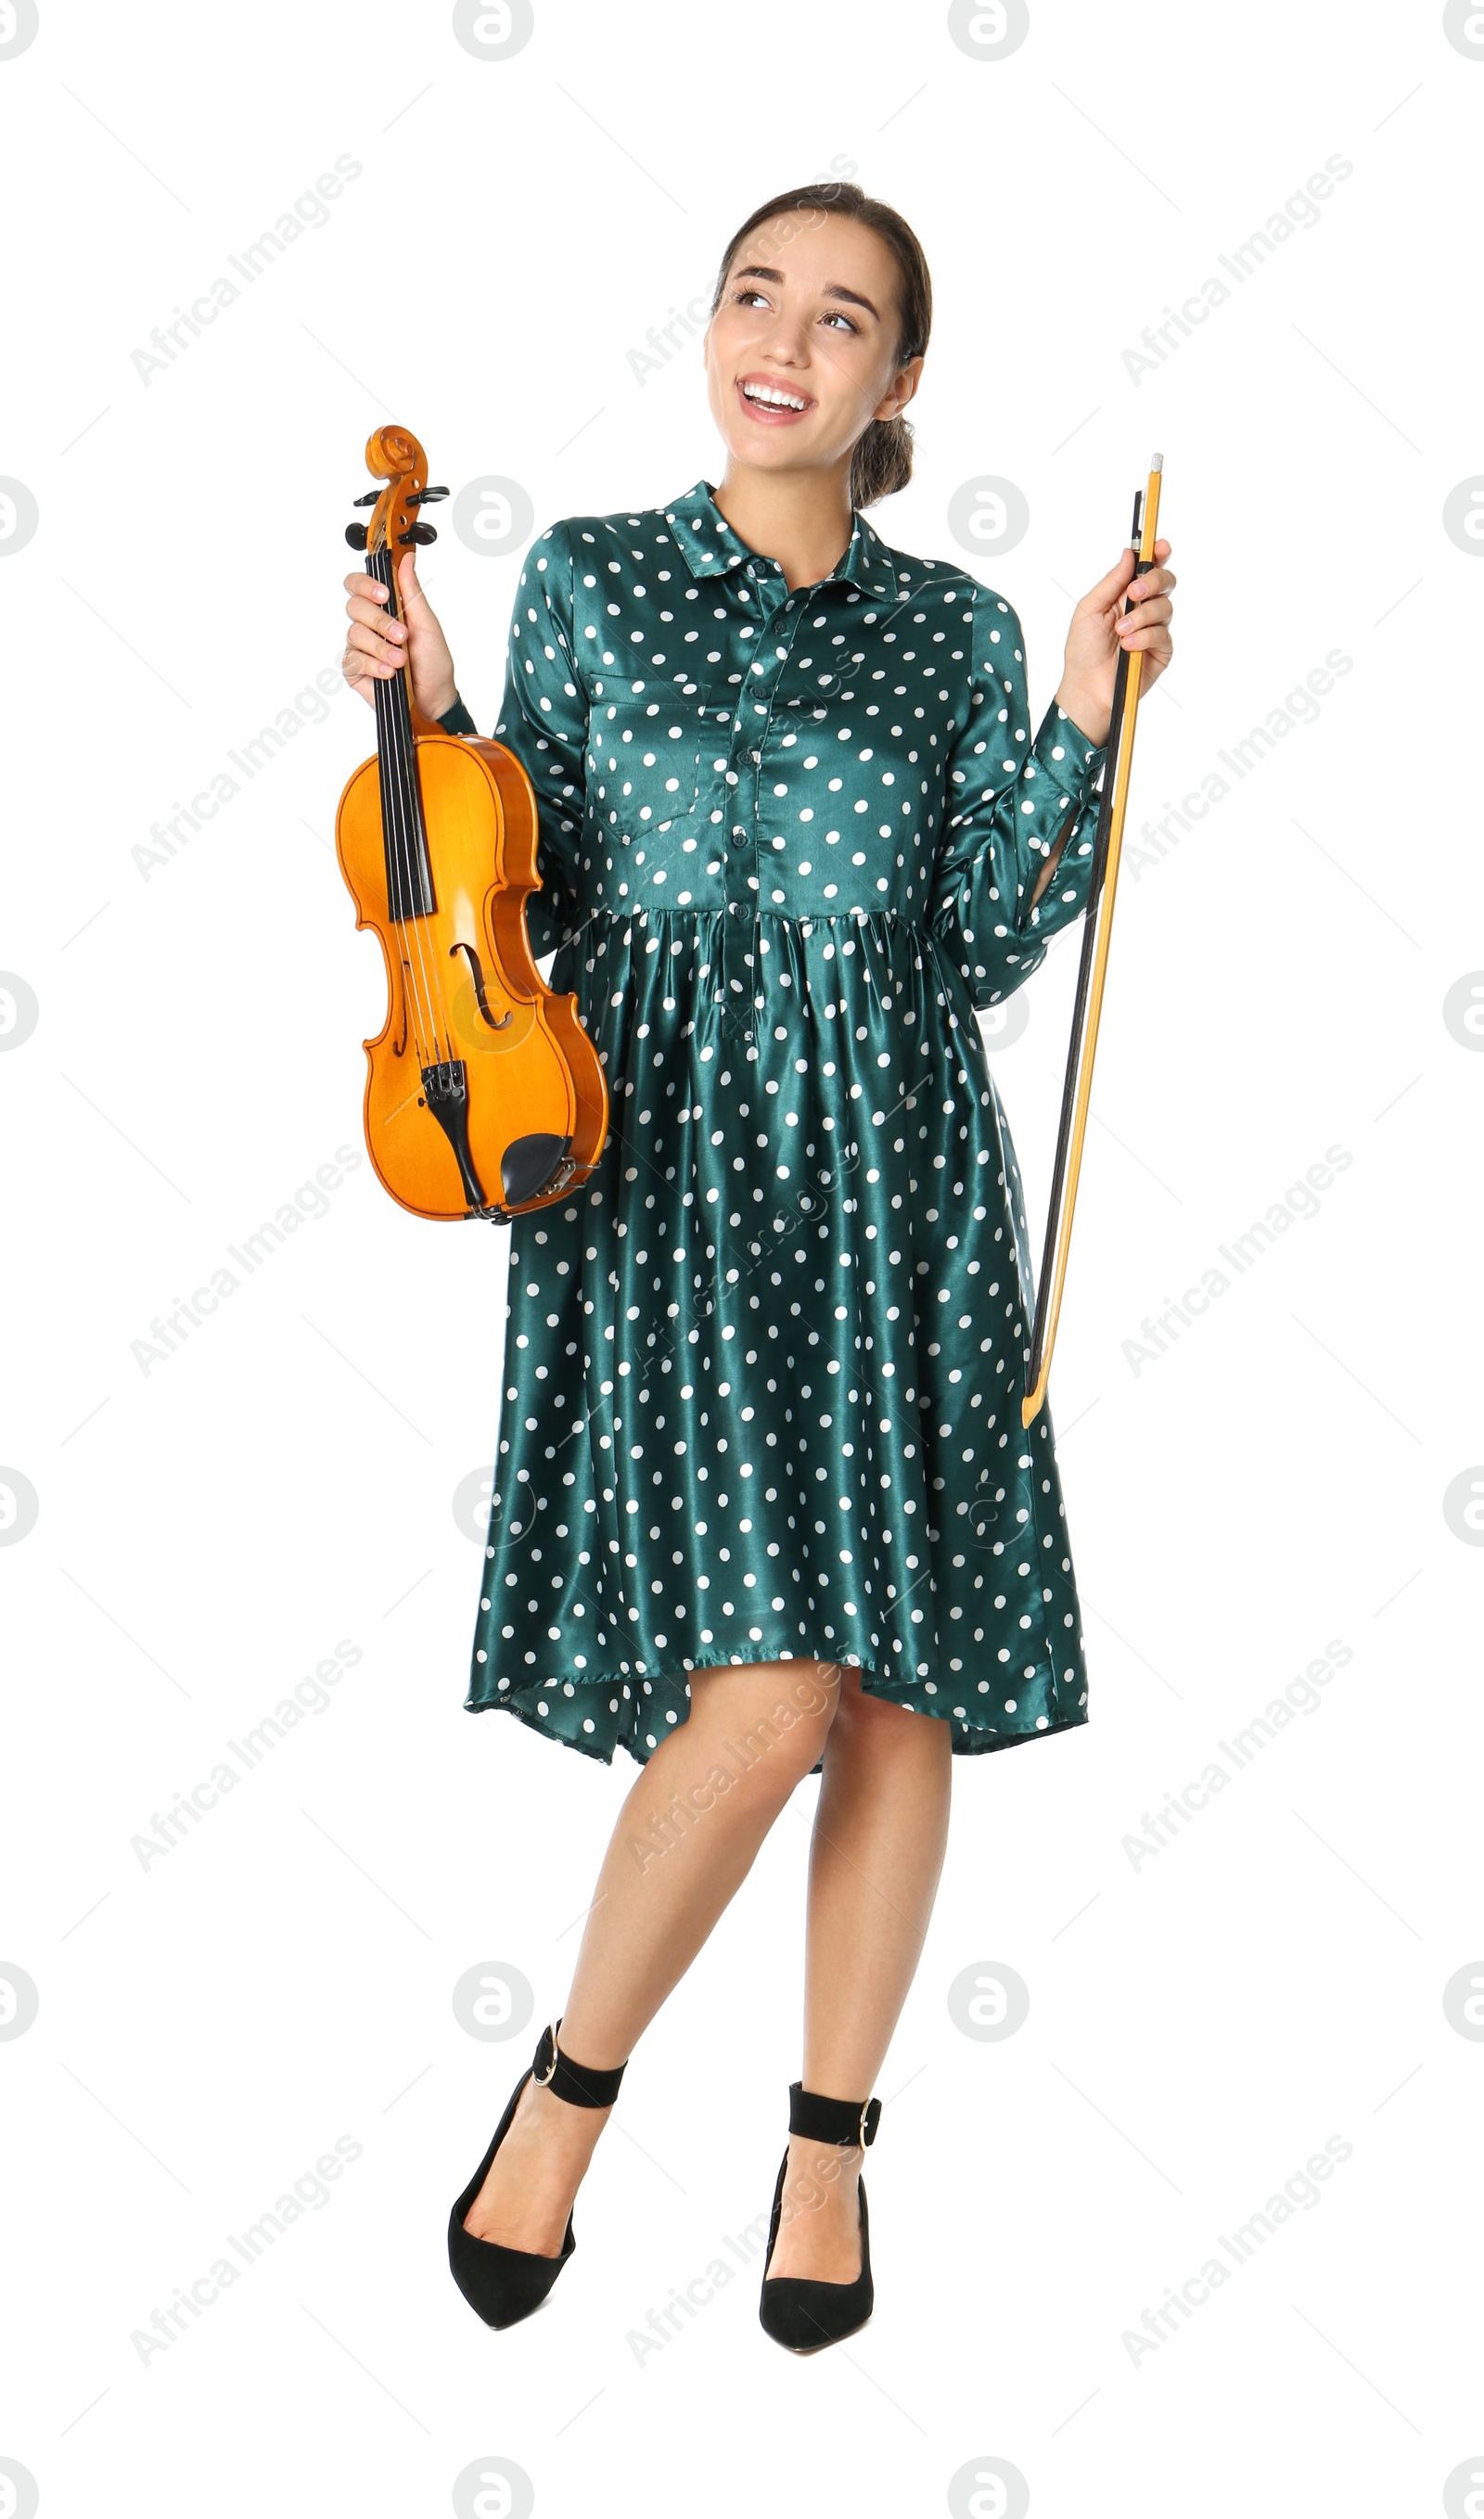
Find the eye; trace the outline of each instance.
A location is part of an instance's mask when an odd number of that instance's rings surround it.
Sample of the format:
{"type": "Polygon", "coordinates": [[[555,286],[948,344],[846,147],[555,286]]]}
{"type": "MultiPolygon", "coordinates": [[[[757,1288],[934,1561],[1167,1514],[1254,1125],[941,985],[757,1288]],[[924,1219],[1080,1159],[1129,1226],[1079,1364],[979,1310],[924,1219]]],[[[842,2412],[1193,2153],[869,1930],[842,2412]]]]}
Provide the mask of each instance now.
{"type": "Polygon", "coordinates": [[[733,302],[744,302],[750,299],[764,300],[764,292],[756,287],[744,286],[733,292],[733,302]]]}
{"type": "Polygon", "coordinates": [[[829,312],[824,319],[828,323],[841,323],[853,333],[859,331],[857,325],[842,311],[837,309],[829,312]]]}

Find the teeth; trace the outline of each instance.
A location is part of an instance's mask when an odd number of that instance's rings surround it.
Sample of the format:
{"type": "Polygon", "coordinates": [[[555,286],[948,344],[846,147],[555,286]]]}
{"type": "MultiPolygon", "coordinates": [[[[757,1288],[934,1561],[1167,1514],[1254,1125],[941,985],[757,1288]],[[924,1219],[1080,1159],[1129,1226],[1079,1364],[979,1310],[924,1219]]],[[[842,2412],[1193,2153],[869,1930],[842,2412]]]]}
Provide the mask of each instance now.
{"type": "Polygon", "coordinates": [[[807,407],[804,400],[778,389],[745,383],[742,388],[745,397],[779,407],[802,411],[807,407]]]}

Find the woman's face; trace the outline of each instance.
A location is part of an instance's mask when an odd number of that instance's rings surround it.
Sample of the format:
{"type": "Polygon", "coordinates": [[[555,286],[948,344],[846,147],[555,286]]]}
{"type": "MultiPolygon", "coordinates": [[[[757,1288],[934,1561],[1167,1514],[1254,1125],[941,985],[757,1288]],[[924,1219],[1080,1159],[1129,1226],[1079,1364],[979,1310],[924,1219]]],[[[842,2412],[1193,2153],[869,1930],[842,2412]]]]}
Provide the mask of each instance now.
{"type": "Polygon", "coordinates": [[[924,360],[897,369],[894,354],[899,331],[898,271],[892,249],[874,231],[840,213],[805,208],[781,214],[750,232],[732,258],[720,300],[703,340],[711,409],[729,455],[736,463],[768,470],[826,467],[842,464],[872,419],[893,419],[915,392],[924,360]]]}

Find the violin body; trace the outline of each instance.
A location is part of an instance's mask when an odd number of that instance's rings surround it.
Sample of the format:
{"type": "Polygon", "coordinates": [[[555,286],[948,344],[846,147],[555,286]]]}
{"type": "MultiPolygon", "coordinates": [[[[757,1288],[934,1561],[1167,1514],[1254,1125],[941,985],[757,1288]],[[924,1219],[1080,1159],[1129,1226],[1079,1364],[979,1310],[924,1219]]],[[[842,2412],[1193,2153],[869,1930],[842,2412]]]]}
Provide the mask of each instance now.
{"type": "MultiPolygon", "coordinates": [[[[525,928],[525,899],[539,887],[537,802],[517,757],[498,743],[447,734],[412,705],[405,672],[375,685],[378,751],[352,774],[336,817],[336,851],[361,929],[372,928],[381,941],[387,978],[387,1022],[366,1048],[365,1134],[372,1166],[388,1193],[409,1212],[437,1221],[482,1216],[499,1222],[567,1195],[589,1177],[604,1143],[609,1106],[602,1065],[578,1016],[576,995],[547,990],[536,966],[525,928]]],[[[367,463],[403,492],[413,519],[426,481],[421,450],[406,431],[386,429],[371,439],[367,463]]],[[[370,530],[368,566],[388,588],[395,610],[396,503],[388,491],[376,505],[390,531],[370,530]]]]}
{"type": "Polygon", "coordinates": [[[414,1214],[441,1220],[480,1214],[501,1216],[560,1196],[590,1173],[606,1133],[606,1094],[602,1069],[577,1017],[575,998],[547,991],[535,966],[524,926],[524,895],[536,887],[536,803],[524,771],[504,747],[437,731],[415,738],[415,762],[434,864],[435,907],[415,920],[393,920],[388,896],[377,757],[362,765],[344,789],[336,820],[336,854],[357,909],[357,929],[373,928],[381,940],[387,974],[388,1015],[380,1035],[366,1043],[365,1131],[371,1163],[388,1193],[414,1214]],[[424,1057],[433,1043],[417,1038],[417,983],[436,972],[440,981],[439,1058],[424,1057]],[[446,1076],[425,1077],[423,1069],[464,1068],[462,1098],[446,1076]]]}

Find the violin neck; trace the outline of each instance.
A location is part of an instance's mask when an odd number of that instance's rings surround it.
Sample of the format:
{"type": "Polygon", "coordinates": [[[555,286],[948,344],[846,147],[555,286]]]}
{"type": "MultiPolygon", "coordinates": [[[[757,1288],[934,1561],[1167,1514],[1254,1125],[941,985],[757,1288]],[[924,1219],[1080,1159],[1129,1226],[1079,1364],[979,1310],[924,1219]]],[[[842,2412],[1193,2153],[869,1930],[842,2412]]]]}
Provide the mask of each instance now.
{"type": "MultiPolygon", "coordinates": [[[[373,684],[388,911],[394,920],[430,915],[436,906],[422,809],[409,696],[407,666],[395,675],[373,684]]],[[[393,553],[384,546],[367,554],[367,570],[388,590],[387,611],[394,620],[401,618],[393,553]]]]}

